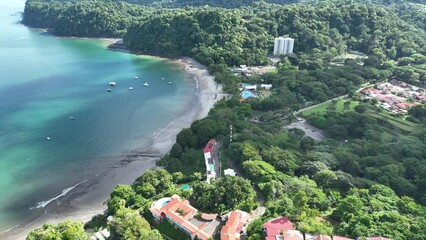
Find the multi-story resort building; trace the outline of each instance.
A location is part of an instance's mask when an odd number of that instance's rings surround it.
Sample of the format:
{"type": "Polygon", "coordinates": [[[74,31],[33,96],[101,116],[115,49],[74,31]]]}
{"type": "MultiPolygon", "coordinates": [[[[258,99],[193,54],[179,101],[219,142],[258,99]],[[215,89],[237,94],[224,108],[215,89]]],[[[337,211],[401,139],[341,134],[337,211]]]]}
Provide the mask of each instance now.
{"type": "Polygon", "coordinates": [[[274,45],[274,50],[273,54],[277,56],[282,55],[288,54],[293,52],[294,43],[294,39],[289,37],[277,37],[279,38],[275,38],[274,45]]]}

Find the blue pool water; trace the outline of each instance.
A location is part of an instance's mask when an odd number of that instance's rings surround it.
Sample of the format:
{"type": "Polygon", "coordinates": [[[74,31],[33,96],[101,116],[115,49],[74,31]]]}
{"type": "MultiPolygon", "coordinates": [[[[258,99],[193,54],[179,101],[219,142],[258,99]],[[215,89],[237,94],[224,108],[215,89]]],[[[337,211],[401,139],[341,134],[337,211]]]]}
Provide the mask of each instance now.
{"type": "Polygon", "coordinates": [[[243,91],[242,90],[241,95],[243,99],[252,98],[257,98],[258,96],[252,92],[250,91],[243,91]]]}

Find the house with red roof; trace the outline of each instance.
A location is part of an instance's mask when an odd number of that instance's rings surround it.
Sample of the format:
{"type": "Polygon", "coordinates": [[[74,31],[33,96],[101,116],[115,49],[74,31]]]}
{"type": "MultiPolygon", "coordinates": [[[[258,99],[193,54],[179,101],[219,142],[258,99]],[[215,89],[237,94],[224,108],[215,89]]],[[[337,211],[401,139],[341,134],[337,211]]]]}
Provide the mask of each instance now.
{"type": "Polygon", "coordinates": [[[246,212],[239,210],[234,210],[236,211],[232,211],[229,215],[226,223],[221,230],[220,235],[220,239],[223,240],[240,240],[240,236],[248,221],[251,215],[246,212]]]}
{"type": "Polygon", "coordinates": [[[282,235],[283,232],[287,230],[294,230],[293,225],[289,218],[287,217],[280,217],[271,220],[263,224],[263,230],[266,240],[274,240],[278,239],[275,237],[282,235]]]}
{"type": "Polygon", "coordinates": [[[206,240],[212,237],[212,235],[204,231],[206,224],[202,223],[199,224],[195,221],[191,221],[194,217],[198,210],[191,206],[188,201],[184,199],[183,200],[176,194],[171,197],[162,198],[152,204],[150,210],[153,216],[158,220],[167,219],[173,223],[189,235],[191,236],[191,239],[195,239],[206,240]]]}
{"type": "Polygon", "coordinates": [[[214,139],[210,139],[203,150],[206,168],[207,182],[210,183],[211,179],[215,179],[216,177],[215,167],[214,162],[215,149],[217,145],[217,141],[214,139]]]}

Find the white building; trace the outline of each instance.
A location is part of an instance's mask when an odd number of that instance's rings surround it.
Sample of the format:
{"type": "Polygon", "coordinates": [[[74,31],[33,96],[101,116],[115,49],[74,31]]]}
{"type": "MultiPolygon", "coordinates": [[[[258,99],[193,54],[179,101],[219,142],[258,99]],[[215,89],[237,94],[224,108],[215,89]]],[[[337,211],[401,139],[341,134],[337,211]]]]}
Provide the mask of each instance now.
{"type": "Polygon", "coordinates": [[[236,176],[236,174],[235,170],[231,169],[225,169],[224,171],[224,175],[236,176]]]}
{"type": "Polygon", "coordinates": [[[294,43],[294,39],[289,37],[277,37],[279,38],[275,38],[274,46],[274,50],[273,54],[278,56],[279,55],[283,55],[288,54],[293,52],[294,43]]]}
{"type": "Polygon", "coordinates": [[[217,142],[215,139],[210,139],[206,146],[203,150],[204,154],[206,168],[207,182],[210,183],[212,179],[215,179],[216,177],[215,166],[215,158],[214,160],[216,150],[217,142]]]}
{"type": "Polygon", "coordinates": [[[261,84],[261,87],[265,89],[265,90],[269,90],[272,89],[272,84],[261,84]]]}

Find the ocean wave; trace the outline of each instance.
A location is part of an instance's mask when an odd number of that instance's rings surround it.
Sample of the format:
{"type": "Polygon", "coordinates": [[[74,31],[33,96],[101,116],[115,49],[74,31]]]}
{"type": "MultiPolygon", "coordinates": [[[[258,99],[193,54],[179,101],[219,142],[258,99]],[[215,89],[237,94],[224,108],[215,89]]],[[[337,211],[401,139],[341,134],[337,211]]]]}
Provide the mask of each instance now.
{"type": "Polygon", "coordinates": [[[0,234],[4,234],[7,233],[12,230],[16,228],[22,224],[18,224],[14,226],[0,233],[0,234]]]}
{"type": "Polygon", "coordinates": [[[30,210],[41,208],[43,208],[47,206],[47,205],[53,201],[54,201],[64,196],[69,192],[79,185],[83,183],[88,181],[89,180],[85,180],[81,182],[80,182],[73,186],[68,188],[64,189],[61,194],[57,196],[46,201],[44,201],[38,202],[36,206],[35,207],[31,207],[30,210]]]}

